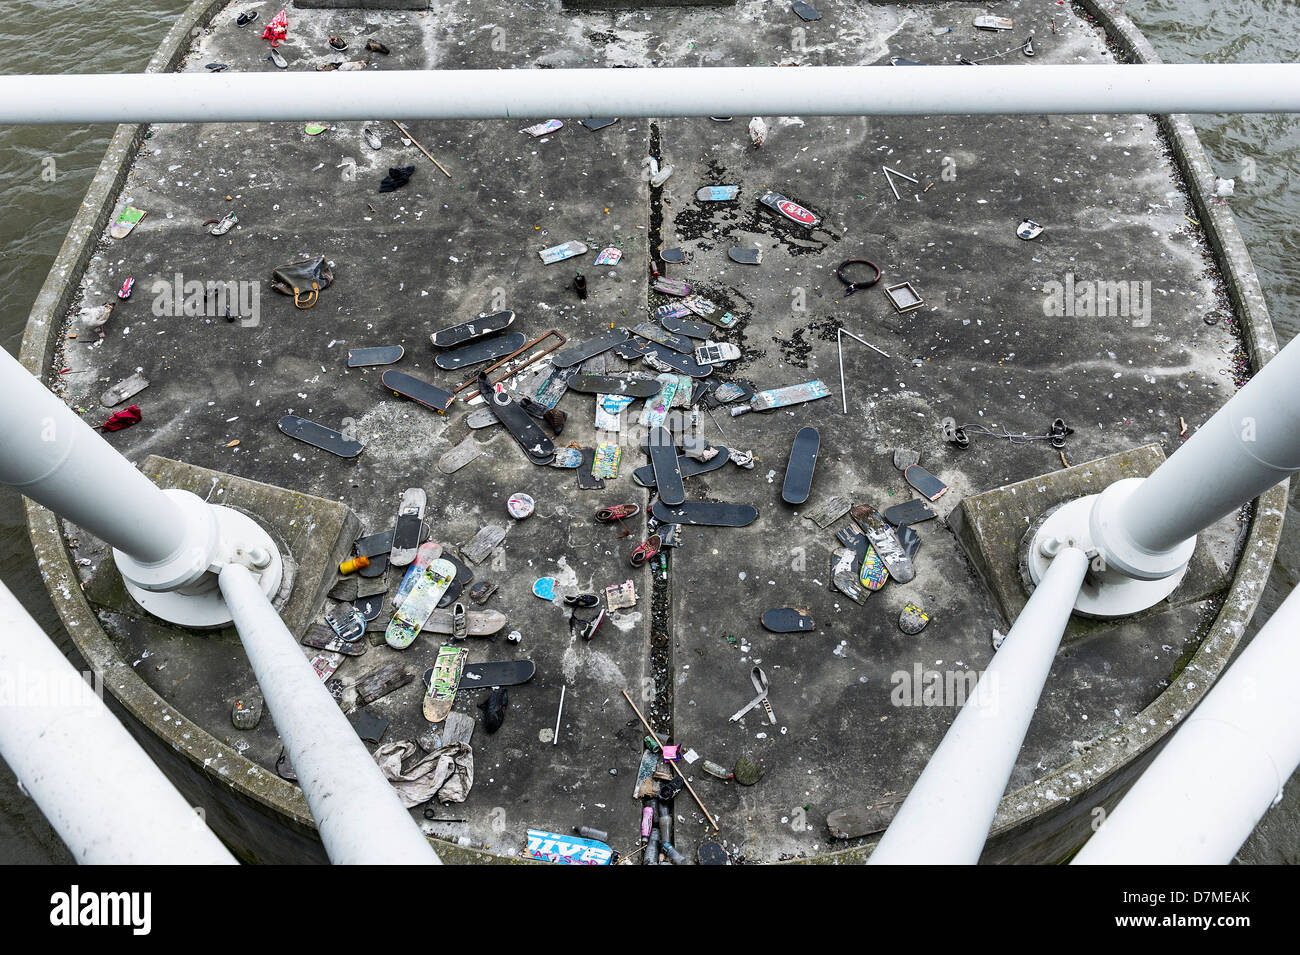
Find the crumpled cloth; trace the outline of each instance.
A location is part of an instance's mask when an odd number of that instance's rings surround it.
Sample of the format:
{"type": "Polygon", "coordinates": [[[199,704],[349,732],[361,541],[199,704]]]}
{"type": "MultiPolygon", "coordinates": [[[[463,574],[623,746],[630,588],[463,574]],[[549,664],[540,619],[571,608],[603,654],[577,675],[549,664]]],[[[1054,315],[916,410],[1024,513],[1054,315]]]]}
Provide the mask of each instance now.
{"type": "Polygon", "coordinates": [[[414,741],[407,740],[383,744],[374,751],[374,758],[381,771],[390,782],[406,808],[413,808],[435,798],[442,803],[459,803],[466,799],[472,787],[474,775],[472,747],[464,743],[455,743],[433,751],[413,765],[404,774],[401,769],[403,762],[418,752],[422,752],[414,741]]]}
{"type": "Polygon", "coordinates": [[[272,47],[278,47],[279,43],[286,38],[288,25],[286,9],[282,8],[269,22],[261,38],[269,40],[272,47]]]}
{"type": "Polygon", "coordinates": [[[382,180],[379,192],[384,193],[391,192],[406,185],[410,180],[415,171],[415,166],[406,167],[389,167],[389,175],[382,180]]]}
{"type": "Polygon", "coordinates": [[[104,431],[113,432],[125,429],[141,421],[142,417],[141,409],[136,405],[130,405],[126,409],[114,413],[100,426],[104,431]]]}

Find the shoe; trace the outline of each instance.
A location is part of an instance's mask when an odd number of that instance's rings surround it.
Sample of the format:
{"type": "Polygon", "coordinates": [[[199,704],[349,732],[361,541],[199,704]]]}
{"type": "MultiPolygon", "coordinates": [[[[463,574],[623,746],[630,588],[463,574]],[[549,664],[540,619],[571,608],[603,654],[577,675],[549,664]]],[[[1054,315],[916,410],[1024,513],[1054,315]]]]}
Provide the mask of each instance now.
{"type": "Polygon", "coordinates": [[[457,640],[464,639],[468,633],[466,608],[463,603],[457,602],[453,608],[452,637],[457,640]]]}
{"type": "Polygon", "coordinates": [[[560,436],[567,420],[567,413],[558,409],[547,409],[543,415],[543,419],[552,430],[556,437],[560,436]]]}
{"type": "Polygon", "coordinates": [[[592,593],[585,593],[574,595],[564,595],[562,599],[565,604],[570,606],[586,608],[593,607],[599,603],[600,599],[599,595],[592,593]]]}
{"type": "Polygon", "coordinates": [[[630,556],[629,560],[633,567],[641,567],[648,560],[658,554],[661,548],[661,538],[657,534],[652,536],[638,546],[630,556]]]}
{"type": "Polygon", "coordinates": [[[598,511],[595,518],[599,523],[611,523],[615,521],[634,516],[640,512],[640,506],[635,504],[624,504],[607,508],[603,508],[598,511]]]}
{"type": "Polygon", "coordinates": [[[289,65],[287,61],[278,50],[272,49],[267,57],[277,68],[284,69],[289,65]]]}
{"type": "Polygon", "coordinates": [[[377,52],[387,55],[391,52],[388,47],[382,43],[373,39],[369,39],[366,44],[366,48],[368,51],[377,52]]]}
{"type": "Polygon", "coordinates": [[[257,19],[258,15],[258,11],[247,11],[238,15],[237,20],[237,26],[243,27],[257,19]]]}
{"type": "Polygon", "coordinates": [[[328,42],[331,47],[337,50],[346,50],[348,45],[347,42],[340,37],[336,36],[331,36],[328,42]]]}
{"type": "Polygon", "coordinates": [[[363,136],[368,146],[372,149],[377,150],[382,147],[382,141],[378,135],[370,128],[363,129],[363,136]]]}

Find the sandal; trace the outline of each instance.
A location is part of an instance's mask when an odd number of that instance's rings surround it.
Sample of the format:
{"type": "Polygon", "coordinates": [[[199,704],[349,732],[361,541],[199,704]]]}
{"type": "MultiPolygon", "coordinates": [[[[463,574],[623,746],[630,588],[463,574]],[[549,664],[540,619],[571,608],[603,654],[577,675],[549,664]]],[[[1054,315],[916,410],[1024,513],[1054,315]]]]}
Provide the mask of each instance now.
{"type": "Polygon", "coordinates": [[[634,516],[640,512],[640,506],[635,504],[624,504],[598,510],[594,520],[603,523],[611,523],[626,518],[634,516]]]}
{"type": "Polygon", "coordinates": [[[633,567],[642,567],[646,561],[658,554],[661,548],[661,538],[657,534],[652,536],[638,546],[630,556],[629,560],[633,567]]]}

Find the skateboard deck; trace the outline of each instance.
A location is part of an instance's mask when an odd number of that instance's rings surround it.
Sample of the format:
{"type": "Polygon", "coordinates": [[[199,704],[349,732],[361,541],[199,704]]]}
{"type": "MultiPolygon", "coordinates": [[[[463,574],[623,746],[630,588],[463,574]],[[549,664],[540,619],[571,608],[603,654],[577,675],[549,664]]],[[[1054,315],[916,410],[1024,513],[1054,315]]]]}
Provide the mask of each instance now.
{"type": "Polygon", "coordinates": [[[348,349],[347,367],[358,367],[393,364],[404,356],[404,347],[400,345],[348,349]]]}
{"type": "Polygon", "coordinates": [[[381,381],[383,385],[398,394],[443,414],[451,407],[455,400],[453,394],[405,373],[390,370],[381,374],[381,381]]]}
{"type": "Polygon", "coordinates": [[[702,366],[695,361],[693,355],[683,354],[652,341],[626,341],[615,348],[616,354],[628,360],[652,356],[675,371],[698,378],[702,378],[712,374],[714,368],[710,365],[702,366]]]}
{"type": "Polygon", "coordinates": [[[349,656],[361,656],[367,651],[368,647],[365,641],[346,641],[335,632],[327,626],[317,624],[312,626],[300,642],[306,646],[325,651],[340,653],[349,656]]]}
{"type": "Polygon", "coordinates": [[[344,655],[340,653],[331,651],[323,651],[314,656],[310,662],[322,682],[328,681],[344,659],[344,655]]]}
{"type": "Polygon", "coordinates": [[[670,332],[695,339],[705,340],[709,338],[712,333],[712,327],[707,323],[688,320],[675,316],[666,316],[661,319],[661,324],[670,332]]]}
{"type": "Polygon", "coordinates": [[[740,191],[740,185],[714,185],[703,187],[697,190],[696,197],[699,201],[705,202],[726,201],[735,199],[740,191]]]}
{"type": "MultiPolygon", "coordinates": [[[[465,665],[458,689],[472,689],[492,687],[521,685],[531,680],[535,674],[536,668],[532,660],[518,660],[516,661],[498,661],[465,665]]],[[[423,672],[423,681],[427,689],[430,683],[434,668],[430,667],[423,672]]]]}
{"type": "Polygon", "coordinates": [[[683,300],[683,304],[693,312],[708,322],[725,329],[734,327],[740,319],[732,313],[720,310],[717,305],[710,300],[698,294],[689,296],[683,300]]]}
{"type": "Polygon", "coordinates": [[[912,564],[893,530],[874,507],[864,504],[853,507],[850,512],[850,516],[864,532],[876,553],[898,583],[906,583],[913,579],[915,574],[912,564]]]}
{"type": "Polygon", "coordinates": [[[392,549],[393,531],[389,530],[357,539],[354,548],[358,556],[364,556],[370,558],[389,553],[392,549]]]}
{"type": "Polygon", "coordinates": [[[575,368],[561,369],[553,368],[533,397],[534,401],[549,410],[555,407],[568,389],[568,383],[579,371],[575,368]]]}
{"type": "Polygon", "coordinates": [[[523,333],[514,333],[475,341],[436,355],[434,361],[439,369],[452,370],[512,354],[517,351],[525,344],[526,338],[523,333]]]}
{"type": "Polygon", "coordinates": [[[408,488],[403,493],[399,508],[389,560],[393,566],[403,567],[412,563],[416,557],[427,498],[425,491],[421,488],[408,488]]]}
{"type": "Polygon", "coordinates": [[[937,517],[936,512],[923,501],[917,499],[913,499],[902,504],[892,506],[883,512],[884,519],[895,526],[909,525],[922,522],[937,517]]]}
{"type": "Polygon", "coordinates": [[[929,616],[913,603],[909,602],[900,613],[898,624],[900,630],[909,635],[914,635],[921,632],[929,622],[929,616]]]}
{"type": "Polygon", "coordinates": [[[364,446],[358,442],[348,439],[338,432],[312,421],[292,415],[285,415],[278,421],[278,428],[286,435],[325,451],[346,458],[354,458],[364,450],[364,446]]]}
{"type": "Polygon", "coordinates": [[[619,122],[618,118],[603,118],[591,118],[580,121],[580,124],[592,131],[596,131],[619,122]]]}
{"type": "Polygon", "coordinates": [[[750,400],[750,406],[756,411],[765,411],[807,402],[830,396],[830,391],[821,380],[814,380],[809,382],[758,392],[750,400]]]}
{"type": "Polygon", "coordinates": [[[860,582],[858,569],[860,565],[853,550],[846,548],[837,551],[832,558],[831,577],[834,588],[859,604],[864,604],[870,595],[860,582]]]}
{"type": "Polygon", "coordinates": [[[692,354],[695,344],[685,337],[673,334],[661,326],[650,322],[643,322],[635,326],[631,331],[633,335],[655,342],[683,354],[692,354]]]}
{"type": "Polygon", "coordinates": [[[587,341],[565,346],[554,352],[550,357],[555,367],[561,369],[570,367],[604,352],[628,340],[630,334],[624,329],[613,329],[587,341]]]}
{"type": "Polygon", "coordinates": [[[480,429],[501,424],[497,418],[488,407],[474,409],[466,416],[465,423],[471,429],[480,429]]]}
{"type": "Polygon", "coordinates": [[[816,628],[809,608],[800,608],[784,607],[771,609],[764,612],[761,619],[763,627],[768,630],[776,633],[807,632],[816,628]]]}
{"type": "Polygon", "coordinates": [[[431,673],[423,704],[423,715],[430,723],[437,723],[445,719],[451,711],[456,693],[462,677],[465,659],[469,651],[464,647],[444,646],[439,649],[437,658],[431,673]]]}
{"type": "Polygon", "coordinates": [[[660,501],[656,501],[652,508],[653,517],[664,523],[675,523],[689,525],[742,527],[753,523],[759,515],[758,510],[751,505],[726,502],[686,502],[677,506],[669,506],[660,501]]]}
{"type": "Polygon", "coordinates": [[[685,493],[678,455],[669,433],[661,427],[654,429],[649,436],[649,453],[660,500],[664,505],[675,506],[685,502],[685,493]]]}
{"type": "Polygon", "coordinates": [[[375,620],[381,611],[385,600],[385,592],[364,597],[358,597],[354,605],[363,618],[368,623],[375,620]]]}
{"type": "Polygon", "coordinates": [[[128,236],[135,227],[148,213],[144,210],[137,209],[128,205],[124,208],[109,228],[110,236],[114,239],[122,239],[128,236]]]}
{"type": "Polygon", "coordinates": [[[481,564],[505,539],[507,532],[505,527],[499,524],[486,524],[476,533],[473,538],[460,548],[461,554],[464,558],[474,564],[481,564]]]}
{"type": "Polygon", "coordinates": [[[419,633],[454,577],[456,568],[450,561],[440,557],[425,568],[408,595],[387,626],[385,638],[389,646],[399,650],[409,647],[419,633]]]}
{"type": "Polygon", "coordinates": [[[474,570],[452,554],[445,554],[444,558],[455,567],[455,574],[451,582],[439,601],[437,607],[441,609],[449,607],[459,598],[465,587],[474,580],[474,570]]]}
{"type": "Polygon", "coordinates": [[[628,396],[636,398],[649,398],[658,394],[661,389],[661,383],[655,378],[608,375],[579,374],[567,383],[567,388],[576,392],[628,396]]]}
{"type": "Polygon", "coordinates": [[[414,561],[406,568],[393,599],[393,607],[398,609],[408,597],[415,584],[426,568],[441,556],[442,549],[441,544],[430,542],[420,546],[414,561]]]}
{"type": "Polygon", "coordinates": [[[859,572],[859,580],[863,586],[872,591],[879,590],[887,581],[889,576],[887,567],[873,548],[869,544],[859,572]]]}
{"type": "MultiPolygon", "coordinates": [[[[678,456],[678,465],[683,479],[718,469],[730,459],[730,449],[724,446],[716,446],[719,453],[707,462],[698,461],[692,458],[678,456]]],[[[642,487],[652,488],[656,486],[653,465],[649,464],[635,469],[632,473],[633,480],[642,487]]]]}
{"type": "Polygon", "coordinates": [[[935,501],[949,490],[948,486],[932,474],[918,464],[909,467],[904,471],[905,481],[931,502],[935,501]]]}
{"type": "Polygon", "coordinates": [[[577,470],[577,479],[579,488],[584,490],[603,489],[605,485],[603,479],[595,475],[594,470],[596,458],[596,448],[580,448],[582,459],[577,470]]]}
{"type": "Polygon", "coordinates": [[[555,451],[554,444],[532,417],[527,414],[505,391],[495,392],[486,375],[481,373],[478,380],[479,392],[498,419],[525,452],[531,462],[540,465],[549,464],[554,457],[555,451]]]}
{"type": "Polygon", "coordinates": [[[506,329],[515,321],[514,311],[502,311],[487,315],[483,315],[473,320],[442,329],[431,335],[431,343],[437,348],[447,348],[506,329]]]}
{"type": "MultiPolygon", "coordinates": [[[[467,635],[472,636],[486,636],[496,633],[502,629],[507,621],[506,614],[496,610],[484,610],[480,611],[467,611],[467,635]]],[[[422,631],[448,635],[453,634],[453,611],[449,609],[435,609],[423,626],[422,631]]]]}
{"type": "Polygon", "coordinates": [[[552,264],[585,254],[588,250],[588,246],[580,241],[572,240],[561,244],[538,251],[539,256],[544,264],[552,264]]]}
{"type": "Polygon", "coordinates": [[[141,374],[137,373],[127,378],[105,391],[101,397],[101,403],[108,408],[121,403],[150,386],[150,382],[141,374]]]}
{"type": "Polygon", "coordinates": [[[820,437],[818,430],[811,427],[805,427],[798,432],[792,446],[782,491],[782,497],[785,502],[791,504],[802,504],[808,500],[819,449],[820,437]]]}
{"type": "Polygon", "coordinates": [[[762,250],[757,248],[749,247],[734,247],[728,250],[728,255],[731,260],[739,264],[760,265],[762,258],[762,250]]]}
{"type": "Polygon", "coordinates": [[[759,197],[758,201],[789,221],[804,228],[811,229],[820,224],[821,218],[810,210],[789,198],[771,191],[766,191],[759,197]]]}
{"type": "Polygon", "coordinates": [[[376,578],[382,576],[387,570],[389,566],[389,559],[387,554],[384,554],[371,559],[369,566],[358,571],[358,576],[368,578],[376,578]]]}
{"type": "Polygon", "coordinates": [[[438,461],[437,466],[440,471],[445,474],[453,473],[466,465],[482,454],[482,447],[473,436],[468,436],[455,447],[441,456],[438,461]]]}
{"type": "Polygon", "coordinates": [[[556,448],[556,455],[550,466],[563,469],[575,469],[580,466],[582,458],[582,453],[580,448],[556,448]]]}

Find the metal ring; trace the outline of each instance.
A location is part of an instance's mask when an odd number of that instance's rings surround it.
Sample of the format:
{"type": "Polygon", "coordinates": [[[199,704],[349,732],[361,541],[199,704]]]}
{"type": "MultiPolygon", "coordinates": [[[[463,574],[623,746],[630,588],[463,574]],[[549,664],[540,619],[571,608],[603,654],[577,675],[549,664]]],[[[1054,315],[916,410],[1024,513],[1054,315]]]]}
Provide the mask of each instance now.
{"type": "Polygon", "coordinates": [[[873,262],[865,259],[847,259],[840,264],[835,271],[836,277],[848,287],[846,297],[861,289],[870,288],[880,281],[882,274],[880,267],[873,262]],[[875,277],[869,281],[859,282],[852,282],[843,275],[844,268],[856,264],[867,265],[875,270],[875,277]]]}

